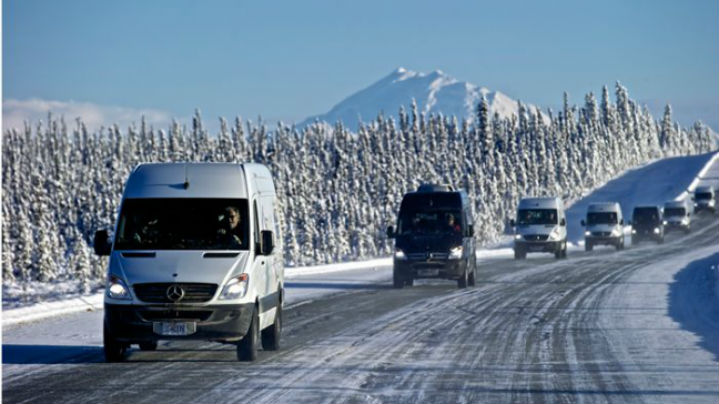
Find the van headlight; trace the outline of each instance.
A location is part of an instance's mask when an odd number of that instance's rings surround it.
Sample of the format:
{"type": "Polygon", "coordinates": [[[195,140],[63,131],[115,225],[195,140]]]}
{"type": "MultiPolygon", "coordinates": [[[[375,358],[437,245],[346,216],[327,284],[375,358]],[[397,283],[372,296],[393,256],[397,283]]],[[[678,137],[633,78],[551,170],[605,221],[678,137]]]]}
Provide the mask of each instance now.
{"type": "Polygon", "coordinates": [[[589,231],[585,231],[584,235],[587,236],[591,236],[591,232],[589,231]]]}
{"type": "Polygon", "coordinates": [[[667,219],[666,221],[665,219],[663,222],[663,226],[664,224],[666,226],[668,223],[667,219]]]}
{"type": "Polygon", "coordinates": [[[452,259],[461,259],[462,257],[463,252],[463,248],[461,245],[450,250],[449,257],[447,258],[452,259]]]}
{"type": "Polygon", "coordinates": [[[515,234],[514,238],[516,239],[514,240],[520,240],[522,239],[522,235],[520,234],[515,234]]]}
{"type": "Polygon", "coordinates": [[[615,236],[620,236],[622,232],[622,229],[620,228],[616,228],[614,230],[613,228],[611,235],[617,237],[615,236]]]}
{"type": "Polygon", "coordinates": [[[130,300],[131,298],[128,288],[122,279],[114,275],[110,275],[108,281],[106,288],[106,292],[107,296],[114,299],[125,300],[130,300]]]}
{"type": "Polygon", "coordinates": [[[636,234],[638,232],[634,229],[632,229],[631,232],[632,234],[636,234]]]}
{"type": "Polygon", "coordinates": [[[657,227],[654,228],[654,233],[657,234],[661,233],[660,232],[660,229],[657,227]]]}
{"type": "Polygon", "coordinates": [[[232,300],[242,298],[246,294],[247,288],[249,281],[249,274],[243,273],[227,282],[219,298],[221,300],[232,300]]]}
{"type": "Polygon", "coordinates": [[[548,239],[551,241],[556,241],[560,239],[559,230],[556,228],[551,231],[548,237],[548,239]]]}
{"type": "Polygon", "coordinates": [[[396,249],[394,254],[394,258],[398,260],[406,260],[407,258],[404,252],[400,249],[396,249]]]}

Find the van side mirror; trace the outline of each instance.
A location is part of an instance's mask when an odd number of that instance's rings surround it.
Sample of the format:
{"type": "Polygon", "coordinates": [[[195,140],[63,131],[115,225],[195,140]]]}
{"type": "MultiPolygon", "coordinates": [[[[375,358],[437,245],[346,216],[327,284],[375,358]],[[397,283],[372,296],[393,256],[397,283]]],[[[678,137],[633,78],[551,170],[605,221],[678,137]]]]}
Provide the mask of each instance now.
{"type": "Polygon", "coordinates": [[[624,220],[622,219],[620,219],[619,223],[620,225],[624,225],[624,220]]]}
{"type": "Polygon", "coordinates": [[[474,225],[469,225],[468,228],[468,236],[470,237],[474,237],[475,234],[474,229],[474,225]]]}
{"type": "Polygon", "coordinates": [[[584,220],[582,219],[580,223],[581,223],[581,226],[586,226],[586,224],[584,220]]]}
{"type": "Polygon", "coordinates": [[[93,243],[94,251],[96,255],[101,256],[109,256],[111,252],[111,244],[109,240],[108,231],[106,230],[100,230],[95,232],[93,243]]]}
{"type": "Polygon", "coordinates": [[[509,224],[511,225],[509,226],[515,227],[516,225],[516,224],[514,219],[510,219],[509,224]]]}
{"type": "Polygon", "coordinates": [[[269,255],[273,252],[274,248],[274,243],[273,232],[268,230],[261,230],[261,236],[260,255],[269,255]]]}
{"type": "Polygon", "coordinates": [[[562,218],[560,222],[560,226],[566,226],[566,219],[564,218],[562,218]]]}
{"type": "Polygon", "coordinates": [[[386,230],[387,237],[391,239],[396,237],[395,231],[393,227],[394,226],[388,226],[386,230]]]}

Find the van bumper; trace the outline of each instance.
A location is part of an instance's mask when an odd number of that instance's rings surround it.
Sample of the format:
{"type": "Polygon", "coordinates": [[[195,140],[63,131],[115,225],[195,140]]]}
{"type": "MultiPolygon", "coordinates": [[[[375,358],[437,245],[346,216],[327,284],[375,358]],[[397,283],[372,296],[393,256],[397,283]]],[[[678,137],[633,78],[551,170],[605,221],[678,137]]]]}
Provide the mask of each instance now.
{"type": "Polygon", "coordinates": [[[394,270],[403,278],[411,278],[415,279],[426,278],[453,279],[453,280],[460,279],[464,274],[467,268],[466,260],[462,259],[454,260],[442,260],[444,261],[404,260],[394,260],[394,270]]]}
{"type": "Polygon", "coordinates": [[[186,340],[236,341],[241,339],[247,332],[251,323],[254,304],[250,303],[236,305],[194,306],[144,305],[117,305],[105,303],[104,308],[104,321],[109,330],[118,341],[134,343],[173,339],[186,340]],[[190,335],[176,336],[159,335],[152,330],[155,322],[194,322],[196,331],[190,335]]]}
{"type": "Polygon", "coordinates": [[[515,240],[514,246],[514,250],[527,253],[534,252],[547,252],[554,253],[562,248],[563,241],[549,241],[529,242],[521,240],[515,240]]]}
{"type": "Polygon", "coordinates": [[[585,243],[590,243],[594,245],[615,245],[620,243],[622,236],[585,236],[585,243]]]}

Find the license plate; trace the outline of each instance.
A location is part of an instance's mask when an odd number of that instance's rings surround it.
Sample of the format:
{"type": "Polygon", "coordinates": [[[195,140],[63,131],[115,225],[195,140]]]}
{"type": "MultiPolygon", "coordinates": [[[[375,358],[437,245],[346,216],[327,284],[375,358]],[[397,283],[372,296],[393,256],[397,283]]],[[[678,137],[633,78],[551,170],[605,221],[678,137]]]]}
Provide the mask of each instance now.
{"type": "Polygon", "coordinates": [[[196,322],[153,322],[153,332],[160,335],[171,336],[181,336],[188,335],[192,334],[196,332],[196,322]]]}
{"type": "Polygon", "coordinates": [[[544,247],[540,245],[535,245],[537,246],[529,246],[528,250],[533,252],[542,251],[544,247]]]}
{"type": "Polygon", "coordinates": [[[421,269],[417,271],[419,277],[420,276],[436,276],[439,274],[439,270],[437,269],[421,269]]]}

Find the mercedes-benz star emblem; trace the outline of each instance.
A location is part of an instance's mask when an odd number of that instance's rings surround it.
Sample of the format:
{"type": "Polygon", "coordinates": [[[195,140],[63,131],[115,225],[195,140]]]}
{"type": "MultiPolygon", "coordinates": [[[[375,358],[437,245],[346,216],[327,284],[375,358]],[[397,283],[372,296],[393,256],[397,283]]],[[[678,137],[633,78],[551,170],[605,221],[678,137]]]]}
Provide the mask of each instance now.
{"type": "Polygon", "coordinates": [[[180,301],[184,296],[185,295],[185,291],[180,286],[176,285],[173,285],[167,288],[166,295],[170,301],[176,302],[180,301]]]}

